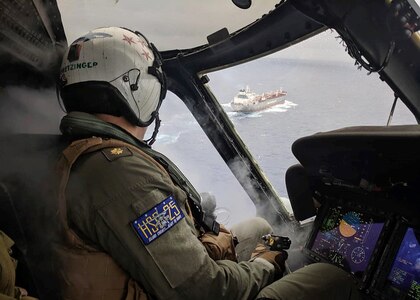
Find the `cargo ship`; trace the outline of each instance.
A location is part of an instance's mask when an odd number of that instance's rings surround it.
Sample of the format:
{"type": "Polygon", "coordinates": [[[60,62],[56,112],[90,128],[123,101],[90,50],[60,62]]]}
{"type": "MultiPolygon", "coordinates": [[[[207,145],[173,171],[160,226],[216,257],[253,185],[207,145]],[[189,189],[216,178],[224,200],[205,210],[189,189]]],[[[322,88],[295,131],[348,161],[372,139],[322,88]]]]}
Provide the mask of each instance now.
{"type": "Polygon", "coordinates": [[[261,94],[256,94],[250,90],[249,85],[245,89],[241,89],[230,104],[233,111],[238,112],[251,112],[260,111],[279,104],[283,104],[285,101],[284,96],[286,96],[287,92],[281,89],[261,94]]]}

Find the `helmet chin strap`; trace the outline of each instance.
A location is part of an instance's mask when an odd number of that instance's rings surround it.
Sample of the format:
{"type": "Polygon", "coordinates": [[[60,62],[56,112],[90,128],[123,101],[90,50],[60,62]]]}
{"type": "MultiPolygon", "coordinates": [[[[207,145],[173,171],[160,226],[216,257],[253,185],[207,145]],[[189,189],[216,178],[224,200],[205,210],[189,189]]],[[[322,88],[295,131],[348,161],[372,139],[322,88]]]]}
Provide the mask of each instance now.
{"type": "Polygon", "coordinates": [[[157,111],[155,114],[155,123],[154,130],[151,137],[148,139],[143,141],[150,146],[156,141],[156,137],[159,131],[159,126],[160,128],[161,121],[159,117],[159,113],[157,111]]]}

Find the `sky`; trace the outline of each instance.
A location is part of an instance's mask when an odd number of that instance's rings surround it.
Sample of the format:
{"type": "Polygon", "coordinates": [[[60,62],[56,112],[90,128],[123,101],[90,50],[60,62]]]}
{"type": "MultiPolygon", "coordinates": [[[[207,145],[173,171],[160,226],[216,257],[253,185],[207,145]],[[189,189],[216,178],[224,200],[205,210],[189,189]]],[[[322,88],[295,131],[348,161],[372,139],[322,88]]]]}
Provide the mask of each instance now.
{"type": "MultiPolygon", "coordinates": [[[[266,13],[273,9],[280,0],[254,0],[251,7],[245,10],[237,7],[229,0],[214,0],[210,1],[184,0],[169,1],[161,0],[58,0],[64,26],[68,42],[70,43],[88,31],[92,29],[104,26],[121,26],[140,31],[161,50],[178,49],[194,47],[207,43],[206,37],[224,27],[233,32],[256,20],[266,13]]],[[[282,51],[271,55],[275,57],[311,60],[351,61],[343,47],[336,38],[338,34],[332,30],[328,30],[320,34],[282,51]]]]}
{"type": "Polygon", "coordinates": [[[229,0],[214,0],[208,1],[186,0],[152,0],[57,0],[60,9],[68,41],[71,42],[85,32],[94,28],[105,26],[122,26],[138,30],[148,37],[160,50],[191,47],[206,43],[206,36],[224,27],[228,28],[232,32],[250,23],[269,11],[280,0],[271,0],[255,1],[250,9],[244,10],[237,7],[229,0]]]}
{"type": "MultiPolygon", "coordinates": [[[[270,11],[281,0],[253,0],[250,8],[245,10],[237,7],[229,0],[214,0],[208,1],[186,0],[81,0],[57,0],[61,14],[68,42],[70,43],[91,29],[106,26],[121,26],[140,31],[161,50],[165,50],[195,47],[207,43],[206,37],[224,27],[233,32],[254,21],[270,11]]],[[[299,58],[338,61],[349,61],[350,59],[336,38],[338,35],[335,31],[329,30],[294,46],[273,55],[285,58],[299,58]]],[[[420,0],[415,0],[418,5],[420,0]]]]}

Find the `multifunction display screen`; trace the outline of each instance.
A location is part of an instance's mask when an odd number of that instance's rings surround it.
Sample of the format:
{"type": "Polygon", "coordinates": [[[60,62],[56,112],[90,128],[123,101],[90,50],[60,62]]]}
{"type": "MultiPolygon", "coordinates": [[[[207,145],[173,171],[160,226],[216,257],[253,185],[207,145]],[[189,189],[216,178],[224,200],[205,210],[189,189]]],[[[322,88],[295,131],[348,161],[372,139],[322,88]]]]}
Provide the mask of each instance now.
{"type": "Polygon", "coordinates": [[[419,234],[416,235],[413,228],[408,228],[405,234],[395,258],[390,272],[388,278],[392,285],[406,295],[408,299],[420,300],[420,251],[419,234]]]}
{"type": "Polygon", "coordinates": [[[363,273],[367,267],[374,249],[384,225],[384,220],[380,220],[368,214],[357,212],[340,207],[335,207],[329,209],[317,233],[310,249],[311,250],[332,263],[337,265],[352,273],[358,277],[362,277],[363,273]]]}

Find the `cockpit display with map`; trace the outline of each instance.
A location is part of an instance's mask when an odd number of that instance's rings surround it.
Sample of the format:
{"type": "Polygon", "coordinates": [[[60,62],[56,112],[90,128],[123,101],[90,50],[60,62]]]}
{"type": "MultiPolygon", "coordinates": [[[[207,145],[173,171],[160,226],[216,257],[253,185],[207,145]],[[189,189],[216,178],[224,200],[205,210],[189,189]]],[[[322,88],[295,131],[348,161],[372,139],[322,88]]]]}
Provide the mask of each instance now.
{"type": "Polygon", "coordinates": [[[411,299],[420,300],[420,250],[419,235],[416,235],[414,229],[409,227],[406,231],[392,265],[391,269],[387,278],[393,288],[398,290],[402,293],[406,295],[407,299],[411,299]]]}
{"type": "Polygon", "coordinates": [[[321,222],[320,226],[308,248],[313,252],[330,262],[343,268],[360,278],[363,274],[367,267],[384,226],[384,220],[369,214],[358,212],[338,206],[329,209],[321,222]]]}

